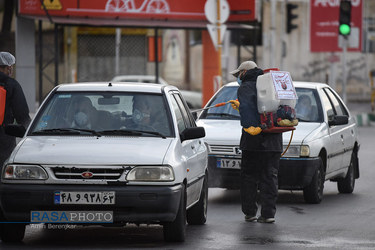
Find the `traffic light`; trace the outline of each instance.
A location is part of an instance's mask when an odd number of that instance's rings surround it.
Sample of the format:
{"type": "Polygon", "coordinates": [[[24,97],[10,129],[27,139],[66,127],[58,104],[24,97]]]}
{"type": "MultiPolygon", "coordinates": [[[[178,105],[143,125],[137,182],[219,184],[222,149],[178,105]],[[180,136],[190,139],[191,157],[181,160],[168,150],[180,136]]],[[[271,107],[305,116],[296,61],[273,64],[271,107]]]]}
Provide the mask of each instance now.
{"type": "Polygon", "coordinates": [[[352,8],[350,0],[342,0],[340,1],[340,5],[339,12],[340,10],[339,19],[339,34],[345,36],[349,35],[351,31],[351,8],[352,8]]]}
{"type": "Polygon", "coordinates": [[[291,33],[292,30],[297,28],[299,26],[291,22],[299,16],[297,15],[292,13],[292,10],[297,8],[299,6],[296,4],[292,4],[288,3],[286,6],[287,10],[286,27],[286,30],[288,34],[291,33]]]}

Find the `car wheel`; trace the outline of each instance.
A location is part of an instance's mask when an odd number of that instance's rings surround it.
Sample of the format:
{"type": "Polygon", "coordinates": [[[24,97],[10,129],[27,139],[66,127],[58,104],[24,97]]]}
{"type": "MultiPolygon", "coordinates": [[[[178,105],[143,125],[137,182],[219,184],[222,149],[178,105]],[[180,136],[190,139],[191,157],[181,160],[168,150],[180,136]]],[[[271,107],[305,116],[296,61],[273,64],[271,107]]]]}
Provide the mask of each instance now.
{"type": "Polygon", "coordinates": [[[170,242],[183,242],[185,239],[186,216],[186,198],[185,185],[183,185],[183,187],[181,191],[181,197],[178,212],[174,221],[165,223],[163,226],[164,240],[170,242]]]}
{"type": "Polygon", "coordinates": [[[13,224],[3,223],[0,226],[0,233],[2,242],[9,243],[16,242],[20,242],[23,240],[25,232],[25,226],[27,225],[20,223],[21,224],[15,223],[13,224]]]}
{"type": "Polygon", "coordinates": [[[202,188],[199,201],[192,207],[188,210],[187,211],[187,220],[188,224],[193,225],[204,225],[207,219],[207,215],[208,195],[208,189],[207,176],[207,172],[204,178],[204,179],[202,188]]]}
{"type": "Polygon", "coordinates": [[[345,178],[339,179],[337,183],[338,191],[341,193],[352,193],[354,189],[355,184],[354,169],[354,165],[356,161],[357,154],[353,151],[350,164],[348,168],[348,171],[345,178]]]}
{"type": "Polygon", "coordinates": [[[311,182],[308,186],[303,189],[303,193],[305,202],[312,204],[316,204],[320,203],[323,197],[324,181],[325,177],[324,176],[324,172],[322,159],[320,159],[320,163],[317,169],[316,170],[311,182]]]}

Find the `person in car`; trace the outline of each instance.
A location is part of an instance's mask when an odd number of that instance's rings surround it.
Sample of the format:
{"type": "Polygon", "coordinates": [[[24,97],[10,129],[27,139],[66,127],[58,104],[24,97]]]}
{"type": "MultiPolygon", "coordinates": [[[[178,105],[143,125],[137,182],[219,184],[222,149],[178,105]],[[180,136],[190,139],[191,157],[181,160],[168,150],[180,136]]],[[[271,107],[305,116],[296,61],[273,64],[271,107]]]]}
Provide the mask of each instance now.
{"type": "Polygon", "coordinates": [[[139,96],[135,96],[133,99],[133,111],[132,120],[135,124],[140,125],[146,126],[150,125],[151,108],[148,100],[147,97],[139,96]]]}
{"type": "Polygon", "coordinates": [[[148,99],[147,100],[147,96],[135,95],[133,98],[133,103],[132,114],[131,119],[128,119],[125,123],[125,127],[128,128],[132,129],[149,131],[153,131],[153,130],[150,125],[151,107],[151,106],[148,99]]]}
{"type": "Polygon", "coordinates": [[[95,114],[97,110],[93,107],[91,100],[87,97],[82,97],[78,99],[73,121],[72,126],[72,127],[76,128],[87,129],[92,129],[94,125],[95,118],[95,114]]]}
{"type": "Polygon", "coordinates": [[[240,142],[240,149],[242,150],[241,167],[241,184],[240,188],[242,211],[245,215],[245,221],[257,221],[263,223],[275,223],[276,204],[278,193],[278,178],[279,162],[282,149],[282,133],[265,133],[261,132],[260,116],[258,112],[256,82],[258,76],[263,74],[263,70],[257,67],[256,63],[252,61],[245,61],[235,70],[230,72],[237,80],[240,85],[237,92],[239,105],[235,106],[235,101],[231,107],[239,109],[241,126],[243,127],[240,142]],[[257,216],[258,209],[257,198],[257,194],[258,188],[260,191],[260,201],[261,209],[259,219],[257,216]]]}
{"type": "Polygon", "coordinates": [[[155,131],[160,133],[166,135],[170,133],[166,113],[163,107],[162,99],[156,96],[134,96],[133,101],[133,112],[132,116],[131,121],[126,124],[126,127],[134,129],[149,131],[155,131]]]}
{"type": "Polygon", "coordinates": [[[298,101],[296,105],[296,111],[299,118],[307,121],[311,121],[316,120],[317,116],[317,110],[315,110],[312,106],[310,97],[306,95],[302,95],[298,97],[298,101]]]}

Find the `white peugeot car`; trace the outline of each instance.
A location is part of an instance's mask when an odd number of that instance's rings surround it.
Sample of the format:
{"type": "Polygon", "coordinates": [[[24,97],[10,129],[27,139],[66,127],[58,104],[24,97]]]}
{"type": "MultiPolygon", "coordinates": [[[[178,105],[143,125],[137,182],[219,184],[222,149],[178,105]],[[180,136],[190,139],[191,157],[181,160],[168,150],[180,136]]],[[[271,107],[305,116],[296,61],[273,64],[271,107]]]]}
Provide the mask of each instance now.
{"type": "MultiPolygon", "coordinates": [[[[1,170],[0,196],[1,206],[1,239],[5,242],[19,241],[23,239],[26,223],[74,223],[83,224],[92,223],[105,224],[112,223],[124,225],[128,223],[159,224],[163,226],[165,241],[183,241],[185,236],[185,223],[194,224],[205,224],[207,214],[207,150],[202,138],[206,135],[203,127],[198,127],[177,87],[153,84],[89,83],[59,85],[52,90],[41,106],[25,134],[1,170]]],[[[15,135],[20,132],[19,127],[10,125],[6,129],[9,134],[15,135]]]]}
{"type": "MultiPolygon", "coordinates": [[[[283,132],[283,140],[284,150],[291,144],[280,160],[279,179],[279,189],[290,190],[303,190],[305,201],[309,203],[320,203],[322,199],[325,180],[337,181],[339,193],[351,193],[354,189],[355,179],[359,178],[359,169],[358,152],[360,147],[355,119],[350,113],[348,109],[336,92],[326,84],[306,82],[293,82],[299,99],[296,108],[296,113],[299,123],[294,132],[283,132]],[[310,99],[311,111],[309,117],[303,109],[298,109],[299,101],[310,99]]],[[[209,187],[216,187],[232,189],[239,189],[240,182],[241,151],[239,147],[241,132],[240,118],[239,113],[228,104],[224,106],[209,108],[200,113],[197,122],[198,126],[204,126],[206,133],[205,141],[209,149],[209,187]]],[[[233,82],[225,85],[211,98],[206,107],[214,106],[215,104],[237,99],[238,83],[233,82]]]]}

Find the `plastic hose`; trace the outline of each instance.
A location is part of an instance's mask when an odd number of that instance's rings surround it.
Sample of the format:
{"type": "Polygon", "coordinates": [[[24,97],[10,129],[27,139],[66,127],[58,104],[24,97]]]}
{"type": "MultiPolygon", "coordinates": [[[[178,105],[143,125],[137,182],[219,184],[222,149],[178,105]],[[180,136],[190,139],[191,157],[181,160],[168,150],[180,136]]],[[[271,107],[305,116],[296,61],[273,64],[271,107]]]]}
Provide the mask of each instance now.
{"type": "Polygon", "coordinates": [[[281,155],[281,157],[286,153],[291,143],[293,136],[294,130],[291,131],[291,136],[288,144],[287,147],[281,155]]]}

